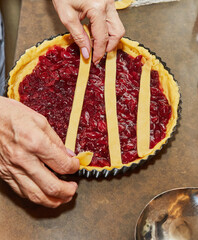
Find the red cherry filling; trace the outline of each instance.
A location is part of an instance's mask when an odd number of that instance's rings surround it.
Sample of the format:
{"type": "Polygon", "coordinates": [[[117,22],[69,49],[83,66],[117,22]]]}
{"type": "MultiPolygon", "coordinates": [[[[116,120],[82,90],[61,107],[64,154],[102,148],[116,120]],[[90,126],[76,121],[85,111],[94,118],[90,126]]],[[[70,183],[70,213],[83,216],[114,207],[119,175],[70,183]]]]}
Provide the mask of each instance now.
{"type": "MultiPolygon", "coordinates": [[[[47,51],[46,55],[39,57],[39,62],[31,74],[26,76],[19,86],[20,101],[45,116],[48,120],[50,124],[64,142],[66,135],[73,99],[78,72],[79,64],[79,50],[76,44],[72,44],[66,49],[57,46],[47,51]]],[[[92,63],[87,87],[77,136],[76,147],[76,153],[88,150],[94,152],[94,156],[90,165],[99,167],[110,166],[110,159],[109,154],[107,128],[105,112],[104,91],[105,67],[105,61],[106,57],[103,57],[100,63],[96,66],[92,63]]],[[[137,107],[141,72],[142,70],[141,55],[134,58],[121,50],[118,50],[117,57],[117,75],[116,79],[117,109],[121,147],[122,159],[122,163],[128,163],[138,158],[137,151],[136,125],[137,115],[137,107]]],[[[157,71],[151,70],[151,102],[150,111],[151,115],[150,148],[153,148],[159,141],[165,137],[166,131],[166,127],[171,115],[171,108],[160,86],[159,79],[159,75],[157,71]]]]}

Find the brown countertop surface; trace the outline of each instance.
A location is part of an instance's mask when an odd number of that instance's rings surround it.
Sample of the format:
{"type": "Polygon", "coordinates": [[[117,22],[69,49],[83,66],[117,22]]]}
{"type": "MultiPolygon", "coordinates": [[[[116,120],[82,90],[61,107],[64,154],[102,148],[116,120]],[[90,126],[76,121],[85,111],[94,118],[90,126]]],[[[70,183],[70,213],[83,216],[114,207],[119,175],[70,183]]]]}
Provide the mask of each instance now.
{"type": "MultiPolygon", "coordinates": [[[[174,188],[190,186],[198,186],[198,132],[197,128],[198,122],[198,0],[182,0],[178,2],[163,3],[118,11],[126,30],[126,36],[138,41],[148,47],[164,60],[179,83],[183,102],[182,120],[174,138],[160,153],[147,163],[123,175],[106,179],[89,179],[72,177],[79,182],[79,186],[76,197],[68,204],[55,209],[50,209],[35,205],[17,196],[4,182],[0,180],[0,240],[61,240],[65,239],[78,240],[116,240],[121,239],[125,240],[134,239],[134,230],[137,219],[143,208],[155,195],[167,190],[174,188]]],[[[23,0],[22,5],[16,55],[16,59],[29,47],[49,36],[65,32],[65,28],[60,22],[50,0],[23,0]]]]}

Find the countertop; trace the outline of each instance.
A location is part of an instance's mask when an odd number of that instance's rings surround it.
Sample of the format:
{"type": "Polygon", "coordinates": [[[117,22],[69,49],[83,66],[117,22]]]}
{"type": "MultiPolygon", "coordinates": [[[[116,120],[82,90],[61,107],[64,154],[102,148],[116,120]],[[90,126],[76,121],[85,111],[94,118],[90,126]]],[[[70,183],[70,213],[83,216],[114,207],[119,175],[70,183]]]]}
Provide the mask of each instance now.
{"type": "MultiPolygon", "coordinates": [[[[110,240],[129,240],[134,239],[134,231],[137,219],[145,205],[156,195],[164,191],[174,188],[192,186],[198,186],[198,111],[198,9],[198,0],[182,0],[176,2],[155,4],[136,8],[129,8],[118,12],[126,30],[126,36],[138,41],[155,52],[165,61],[179,83],[182,99],[182,118],[175,136],[163,150],[151,160],[140,167],[123,175],[106,179],[88,179],[75,176],[71,177],[79,183],[77,194],[71,202],[56,209],[50,209],[36,205],[17,196],[6,183],[0,180],[0,240],[67,240],[110,240]]],[[[16,60],[28,48],[43,39],[66,31],[65,27],[61,24],[50,0],[23,0],[22,5],[16,52],[16,60]]]]}

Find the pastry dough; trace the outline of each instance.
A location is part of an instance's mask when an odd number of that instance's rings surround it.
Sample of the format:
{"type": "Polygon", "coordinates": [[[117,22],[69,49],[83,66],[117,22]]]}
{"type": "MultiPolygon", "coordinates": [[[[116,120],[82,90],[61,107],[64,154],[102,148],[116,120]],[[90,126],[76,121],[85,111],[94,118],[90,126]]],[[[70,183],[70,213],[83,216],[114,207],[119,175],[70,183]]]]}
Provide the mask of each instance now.
{"type": "MultiPolygon", "coordinates": [[[[91,51],[90,54],[89,59],[84,59],[81,52],[80,55],[80,63],[77,81],[75,91],[72,108],[68,127],[67,132],[65,144],[66,147],[73,151],[75,151],[76,140],[81,113],[83,105],[85,92],[86,90],[89,74],[91,63],[91,51]]],[[[90,39],[89,29],[85,26],[84,27],[90,39]]]]}
{"type": "Polygon", "coordinates": [[[116,61],[117,49],[108,53],[107,54],[105,69],[105,89],[104,87],[105,100],[106,120],[107,122],[108,140],[109,149],[111,165],[113,167],[119,167],[122,165],[121,152],[119,134],[117,115],[116,100],[116,61]]]}
{"type": "Polygon", "coordinates": [[[132,0],[119,0],[115,2],[115,6],[117,10],[124,9],[130,6],[134,1],[132,0]]]}
{"type": "Polygon", "coordinates": [[[81,152],[76,156],[74,157],[77,158],[78,158],[80,162],[80,165],[83,166],[88,166],[91,162],[93,156],[93,152],[85,151],[87,152],[81,152]]]}
{"type": "Polygon", "coordinates": [[[139,157],[144,157],[149,152],[150,140],[150,81],[151,63],[151,59],[147,60],[145,64],[143,65],[142,70],[140,82],[140,88],[138,100],[137,125],[137,152],[139,157]]]}

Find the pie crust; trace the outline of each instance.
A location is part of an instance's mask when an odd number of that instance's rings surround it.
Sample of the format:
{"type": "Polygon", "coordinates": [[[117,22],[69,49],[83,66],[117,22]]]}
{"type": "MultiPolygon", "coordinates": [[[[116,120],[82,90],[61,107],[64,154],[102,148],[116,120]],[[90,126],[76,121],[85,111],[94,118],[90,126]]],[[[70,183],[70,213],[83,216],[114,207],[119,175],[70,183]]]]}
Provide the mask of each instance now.
{"type": "Polygon", "coordinates": [[[119,10],[124,9],[130,6],[134,1],[135,0],[118,0],[115,2],[115,6],[117,10],[119,10]]]}
{"type": "Polygon", "coordinates": [[[121,152],[118,124],[117,116],[116,101],[116,61],[117,49],[114,50],[114,51],[107,53],[106,63],[105,70],[105,84],[104,88],[105,100],[105,105],[106,117],[108,134],[109,154],[110,152],[111,167],[119,168],[122,165],[121,152]]]}
{"type": "Polygon", "coordinates": [[[150,59],[145,62],[145,63],[142,68],[142,72],[140,82],[140,88],[138,100],[137,122],[137,148],[138,156],[140,157],[144,157],[151,150],[149,149],[150,143],[150,77],[151,65],[151,61],[150,59]]]}
{"type": "MultiPolygon", "coordinates": [[[[80,170],[87,172],[94,171],[94,173],[103,171],[105,168],[108,172],[115,169],[121,169],[124,167],[130,167],[139,164],[143,160],[147,160],[150,156],[155,155],[156,151],[161,149],[162,147],[172,135],[177,124],[180,106],[180,97],[179,88],[177,83],[162,62],[152,53],[147,49],[135,41],[130,40],[122,37],[116,49],[120,49],[135,58],[140,55],[142,55],[142,59],[141,61],[143,65],[141,79],[142,84],[139,95],[138,110],[138,118],[140,118],[137,123],[137,135],[141,136],[138,137],[137,144],[139,158],[132,162],[125,164],[122,163],[121,158],[118,128],[116,116],[116,108],[115,103],[116,97],[114,81],[115,81],[116,65],[116,50],[113,51],[107,54],[106,67],[105,88],[105,105],[107,121],[108,133],[109,149],[111,161],[111,166],[100,167],[88,166],[92,157],[93,153],[89,152],[80,153],[77,157],[80,159],[80,170]],[[151,149],[149,149],[149,139],[150,135],[149,130],[150,114],[148,113],[149,107],[149,101],[150,93],[149,89],[150,69],[158,71],[160,84],[171,108],[172,112],[168,123],[166,126],[166,136],[151,149]],[[108,83],[107,79],[112,79],[108,83]],[[142,137],[143,133],[144,133],[146,137],[142,137]]],[[[73,39],[70,38],[70,34],[64,34],[44,41],[32,47],[25,52],[16,63],[15,67],[11,70],[8,85],[7,97],[20,101],[20,96],[18,91],[20,82],[22,82],[25,76],[31,73],[39,61],[39,56],[44,55],[47,51],[55,46],[66,48],[73,43],[73,39]]],[[[83,58],[81,61],[82,74],[87,74],[89,71],[90,63],[90,59],[83,64],[83,58]]],[[[71,133],[73,141],[70,146],[70,137],[66,142],[66,146],[74,150],[76,133],[77,129],[76,128],[75,133],[71,133]]],[[[82,98],[83,94],[80,93],[80,104],[82,104],[82,98]]],[[[78,109],[73,114],[78,114],[82,111],[78,109]]],[[[78,95],[76,101],[79,102],[78,95]]],[[[81,85],[79,89],[82,90],[81,85]]],[[[77,126],[79,122],[74,125],[77,126]]],[[[84,85],[86,89],[86,83],[84,85]]]]}
{"type": "MultiPolygon", "coordinates": [[[[92,53],[90,53],[89,59],[84,59],[81,53],[80,56],[80,63],[78,75],[73,102],[72,109],[70,116],[69,124],[66,137],[65,146],[74,152],[75,150],[76,140],[80,118],[82,110],[84,98],[85,93],[89,76],[89,74],[91,63],[91,57],[92,53]]],[[[84,26],[85,30],[90,38],[88,27],[84,26]]]]}

